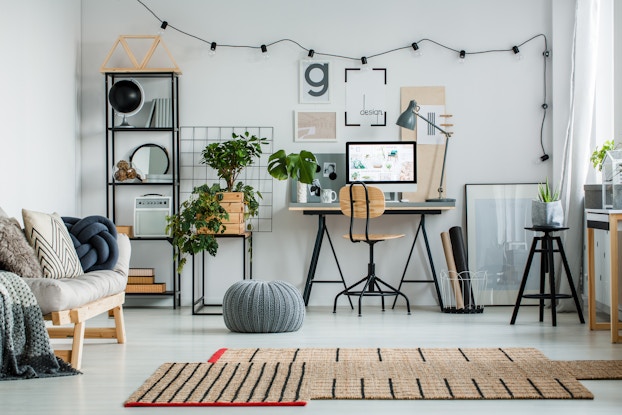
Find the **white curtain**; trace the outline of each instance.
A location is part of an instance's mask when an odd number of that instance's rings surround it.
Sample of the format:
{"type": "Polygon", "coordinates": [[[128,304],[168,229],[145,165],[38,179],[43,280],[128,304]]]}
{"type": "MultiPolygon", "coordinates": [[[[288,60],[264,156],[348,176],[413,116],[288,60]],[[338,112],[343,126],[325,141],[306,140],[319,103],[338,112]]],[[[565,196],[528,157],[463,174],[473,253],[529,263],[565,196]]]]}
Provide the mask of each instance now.
{"type": "MultiPolygon", "coordinates": [[[[573,275],[574,284],[578,290],[583,248],[583,186],[586,182],[589,172],[589,157],[596,143],[593,136],[595,116],[595,102],[597,79],[599,69],[598,64],[601,6],[601,0],[576,0],[570,85],[570,99],[569,118],[565,137],[561,177],[562,183],[562,198],[568,231],[564,232],[564,246],[573,275]]],[[[559,305],[559,311],[575,311],[574,301],[570,299],[561,301],[559,305]]],[[[557,280],[558,292],[571,293],[564,272],[564,277],[557,280]]]]}

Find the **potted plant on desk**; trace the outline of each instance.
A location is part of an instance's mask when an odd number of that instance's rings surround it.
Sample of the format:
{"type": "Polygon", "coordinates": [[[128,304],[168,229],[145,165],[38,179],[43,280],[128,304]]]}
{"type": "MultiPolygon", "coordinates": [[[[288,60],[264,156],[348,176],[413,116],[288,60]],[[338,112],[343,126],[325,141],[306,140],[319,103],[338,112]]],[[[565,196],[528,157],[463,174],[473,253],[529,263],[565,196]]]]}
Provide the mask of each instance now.
{"type": "Polygon", "coordinates": [[[285,150],[281,149],[272,154],[269,158],[268,163],[268,171],[271,176],[279,180],[285,180],[289,178],[296,180],[297,184],[297,201],[300,203],[306,203],[307,197],[307,186],[312,183],[316,173],[320,169],[315,155],[309,151],[303,150],[298,153],[294,153],[286,154],[285,150]]]}

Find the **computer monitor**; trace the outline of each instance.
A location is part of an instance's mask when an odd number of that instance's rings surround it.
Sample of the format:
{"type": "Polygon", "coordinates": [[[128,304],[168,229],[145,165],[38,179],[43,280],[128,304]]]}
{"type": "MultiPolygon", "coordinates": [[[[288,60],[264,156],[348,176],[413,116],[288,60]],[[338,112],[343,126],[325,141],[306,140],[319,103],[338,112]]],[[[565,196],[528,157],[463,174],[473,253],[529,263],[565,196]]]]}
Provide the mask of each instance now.
{"type": "Polygon", "coordinates": [[[358,181],[378,187],[384,192],[388,200],[396,200],[401,197],[398,193],[417,191],[416,142],[412,141],[384,141],[380,142],[362,141],[346,142],[346,184],[358,181]]]}

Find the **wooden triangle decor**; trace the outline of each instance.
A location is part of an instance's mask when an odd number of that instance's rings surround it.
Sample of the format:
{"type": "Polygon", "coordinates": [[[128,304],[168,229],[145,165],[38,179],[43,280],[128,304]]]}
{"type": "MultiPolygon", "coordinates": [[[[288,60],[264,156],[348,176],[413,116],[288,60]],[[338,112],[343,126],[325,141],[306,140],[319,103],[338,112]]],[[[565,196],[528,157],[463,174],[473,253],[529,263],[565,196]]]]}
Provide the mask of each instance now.
{"type": "Polygon", "coordinates": [[[115,42],[100,69],[101,73],[110,72],[173,72],[181,74],[181,71],[162,39],[160,35],[121,35],[115,42]],[[143,59],[138,59],[141,55],[143,59]]]}

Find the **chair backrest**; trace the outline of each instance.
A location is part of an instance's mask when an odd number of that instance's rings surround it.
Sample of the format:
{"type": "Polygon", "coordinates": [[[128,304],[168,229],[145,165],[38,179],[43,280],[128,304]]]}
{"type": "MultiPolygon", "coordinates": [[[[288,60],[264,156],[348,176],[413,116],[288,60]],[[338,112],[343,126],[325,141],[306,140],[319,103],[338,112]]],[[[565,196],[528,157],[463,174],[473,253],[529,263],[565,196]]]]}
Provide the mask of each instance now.
{"type": "Polygon", "coordinates": [[[361,182],[355,182],[341,188],[339,194],[340,208],[343,214],[350,217],[350,223],[349,232],[351,241],[356,242],[353,237],[354,218],[365,219],[365,231],[366,239],[369,240],[369,219],[381,216],[385,210],[385,200],[383,192],[378,187],[368,186],[361,182]]]}
{"type": "Polygon", "coordinates": [[[361,182],[355,182],[341,188],[339,194],[340,207],[343,214],[350,217],[361,218],[373,218],[383,215],[385,208],[385,201],[384,194],[378,187],[368,186],[361,182]]]}

